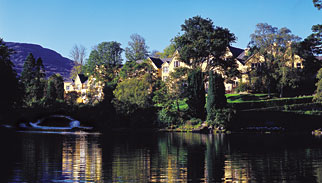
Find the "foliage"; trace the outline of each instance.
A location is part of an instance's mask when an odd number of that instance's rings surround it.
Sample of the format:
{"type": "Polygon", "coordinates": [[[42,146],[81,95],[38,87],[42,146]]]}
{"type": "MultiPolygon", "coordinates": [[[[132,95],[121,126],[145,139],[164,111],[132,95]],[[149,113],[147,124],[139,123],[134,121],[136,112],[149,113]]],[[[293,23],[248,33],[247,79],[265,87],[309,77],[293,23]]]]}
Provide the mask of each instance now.
{"type": "Polygon", "coordinates": [[[116,109],[121,109],[121,112],[123,109],[123,112],[128,113],[132,111],[131,107],[137,108],[135,107],[142,108],[147,108],[151,106],[151,100],[152,86],[151,77],[149,74],[145,74],[143,78],[133,78],[127,79],[117,84],[116,88],[113,93],[117,100],[113,100],[116,107],[116,109]],[[120,106],[118,102],[122,103],[120,104],[120,106]]]}
{"type": "Polygon", "coordinates": [[[166,80],[166,84],[168,88],[169,95],[169,99],[167,99],[176,103],[176,107],[178,111],[180,111],[179,102],[179,101],[184,99],[186,97],[187,93],[187,80],[189,69],[184,67],[176,67],[173,72],[171,72],[167,81],[166,80]]]}
{"type": "Polygon", "coordinates": [[[76,105],[77,103],[76,101],[78,100],[76,99],[80,97],[79,93],[78,93],[75,91],[70,91],[72,92],[65,93],[64,98],[65,102],[70,105],[76,105]]]}
{"type": "Polygon", "coordinates": [[[225,95],[225,90],[224,81],[220,74],[215,73],[213,76],[213,72],[210,72],[209,79],[209,85],[207,101],[207,110],[213,108],[219,109],[225,107],[227,103],[227,99],[225,95]]]}
{"type": "Polygon", "coordinates": [[[233,120],[236,115],[236,111],[232,109],[222,108],[224,109],[212,109],[211,113],[210,114],[212,115],[209,115],[207,120],[209,124],[217,128],[220,128],[225,129],[229,128],[233,120]]]}
{"type": "Polygon", "coordinates": [[[13,50],[9,49],[5,44],[1,38],[0,41],[0,81],[2,85],[2,86],[6,86],[0,90],[0,106],[2,109],[7,108],[11,108],[15,104],[19,103],[21,97],[18,95],[22,94],[20,92],[20,87],[18,82],[17,75],[13,68],[13,64],[10,59],[10,55],[13,54],[13,50]]]}
{"type": "Polygon", "coordinates": [[[171,126],[175,124],[177,120],[176,112],[175,112],[171,110],[165,109],[167,108],[162,108],[162,109],[158,111],[158,119],[157,117],[158,124],[160,127],[167,126],[171,126]]]}
{"type": "Polygon", "coordinates": [[[214,27],[212,20],[203,18],[199,16],[196,16],[184,21],[186,22],[180,27],[184,34],[175,37],[174,40],[175,44],[178,49],[180,57],[180,60],[184,62],[188,65],[192,66],[193,70],[199,67],[204,63],[207,63],[206,71],[212,70],[215,68],[226,76],[232,76],[238,73],[236,62],[233,58],[223,58],[226,53],[228,46],[236,40],[236,37],[227,29],[220,27],[214,27]]]}
{"type": "Polygon", "coordinates": [[[249,89],[249,85],[247,83],[243,83],[241,81],[235,89],[236,92],[238,93],[243,92],[247,92],[249,89]]]}
{"type": "Polygon", "coordinates": [[[35,104],[39,104],[44,94],[45,80],[45,72],[43,64],[41,58],[38,58],[36,62],[35,59],[32,54],[31,52],[27,57],[24,63],[23,70],[21,74],[20,80],[24,87],[25,94],[24,101],[27,106],[31,106],[35,104]]]}
{"type": "Polygon", "coordinates": [[[316,8],[318,8],[319,11],[322,7],[322,0],[313,0],[313,3],[316,8]]]}
{"type": "Polygon", "coordinates": [[[122,58],[121,53],[122,55],[123,50],[120,43],[113,41],[109,42],[104,42],[100,43],[97,47],[92,50],[86,63],[84,67],[84,72],[89,75],[91,75],[94,73],[96,66],[101,66],[101,65],[105,66],[108,70],[112,71],[119,67],[120,66],[122,62],[122,58]]]}
{"type": "Polygon", "coordinates": [[[152,65],[146,60],[145,59],[142,63],[138,63],[135,61],[127,61],[120,71],[119,75],[121,80],[123,80],[129,78],[142,77],[144,74],[149,73],[153,75],[154,74],[156,74],[155,71],[156,73],[155,69],[153,69],[152,65]]]}
{"type": "Polygon", "coordinates": [[[200,68],[189,73],[188,78],[188,87],[187,92],[188,98],[187,102],[191,116],[194,117],[202,119],[206,118],[205,117],[205,91],[203,79],[203,74],[200,68]]]}
{"type": "Polygon", "coordinates": [[[300,82],[300,88],[297,90],[302,94],[313,94],[316,88],[315,87],[315,83],[317,82],[316,77],[318,70],[322,67],[322,63],[314,56],[322,52],[322,33],[321,35],[322,29],[322,25],[316,25],[312,26],[312,28],[313,33],[296,45],[296,52],[300,57],[304,59],[302,72],[299,75],[301,79],[300,82]]]}
{"type": "Polygon", "coordinates": [[[318,72],[317,76],[316,76],[318,80],[318,82],[316,84],[317,87],[316,92],[313,98],[313,101],[317,102],[322,103],[322,67],[318,72]]]}
{"type": "Polygon", "coordinates": [[[47,84],[46,97],[46,101],[47,105],[51,105],[57,101],[58,100],[63,100],[64,98],[64,82],[62,76],[59,74],[54,74],[48,79],[47,84]]]}
{"type": "Polygon", "coordinates": [[[294,59],[295,54],[294,45],[301,39],[293,34],[292,35],[290,30],[286,28],[279,29],[270,25],[266,23],[258,23],[256,27],[255,33],[251,34],[251,40],[249,44],[250,49],[253,55],[258,59],[262,58],[263,60],[260,66],[261,67],[253,68],[252,77],[256,77],[261,84],[257,86],[266,86],[269,95],[274,83],[278,83],[278,89],[280,92],[280,96],[282,97],[284,93],[282,92],[287,88],[296,88],[299,81],[299,77],[294,77],[296,74],[296,69],[292,68],[295,58],[294,59]]]}
{"type": "Polygon", "coordinates": [[[77,75],[82,73],[82,65],[75,62],[74,61],[74,66],[72,68],[70,72],[70,79],[74,79],[78,76],[77,75]]]}
{"type": "Polygon", "coordinates": [[[125,56],[128,62],[129,61],[133,61],[142,60],[147,58],[149,54],[148,53],[148,47],[145,42],[145,39],[141,36],[137,34],[133,34],[130,36],[131,40],[131,41],[128,42],[128,47],[126,47],[125,52],[125,56]]]}

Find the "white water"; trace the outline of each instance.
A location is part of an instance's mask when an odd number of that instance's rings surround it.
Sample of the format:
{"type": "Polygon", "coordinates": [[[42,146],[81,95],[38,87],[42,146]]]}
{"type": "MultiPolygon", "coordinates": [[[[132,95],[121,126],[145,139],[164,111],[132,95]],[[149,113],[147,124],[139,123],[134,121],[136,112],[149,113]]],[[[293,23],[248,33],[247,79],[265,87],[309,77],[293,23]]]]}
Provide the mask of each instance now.
{"type": "Polygon", "coordinates": [[[39,119],[37,122],[33,123],[31,122],[29,123],[31,127],[36,129],[51,130],[70,130],[74,128],[84,129],[88,129],[89,130],[93,128],[91,127],[86,127],[80,126],[80,122],[74,119],[69,116],[59,115],[53,115],[48,117],[58,117],[65,118],[71,120],[70,124],[69,122],[69,127],[57,127],[45,126],[41,126],[41,122],[45,120],[45,118],[39,119]]]}

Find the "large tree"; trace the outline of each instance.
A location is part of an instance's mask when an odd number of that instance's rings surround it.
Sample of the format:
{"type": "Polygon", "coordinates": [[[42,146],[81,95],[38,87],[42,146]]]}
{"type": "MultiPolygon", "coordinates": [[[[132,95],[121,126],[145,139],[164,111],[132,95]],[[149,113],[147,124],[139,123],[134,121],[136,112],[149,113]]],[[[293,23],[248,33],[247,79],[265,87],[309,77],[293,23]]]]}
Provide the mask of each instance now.
{"type": "Polygon", "coordinates": [[[41,57],[36,60],[31,52],[26,58],[25,62],[24,63],[23,70],[21,74],[20,80],[24,87],[25,97],[25,104],[29,106],[39,103],[42,98],[44,94],[45,78],[45,71],[41,57]]]}
{"type": "Polygon", "coordinates": [[[199,16],[195,16],[186,20],[184,24],[180,26],[183,34],[178,36],[174,38],[174,42],[179,52],[180,59],[188,65],[192,66],[193,69],[195,69],[202,66],[203,63],[207,63],[206,71],[212,70],[215,68],[219,72],[225,75],[232,75],[228,72],[235,72],[237,68],[235,60],[231,58],[225,58],[224,55],[226,54],[228,46],[236,40],[236,36],[227,29],[220,27],[214,27],[212,20],[208,18],[206,19],[199,16]]]}
{"type": "Polygon", "coordinates": [[[74,65],[71,72],[70,77],[71,79],[75,79],[77,75],[78,74],[82,73],[82,67],[85,61],[86,53],[86,49],[85,47],[81,45],[77,45],[75,44],[71,50],[70,52],[70,56],[74,62],[74,65]]]}
{"type": "Polygon", "coordinates": [[[138,34],[132,34],[130,37],[131,41],[128,42],[128,47],[126,47],[125,52],[125,56],[127,60],[131,62],[132,61],[142,60],[148,57],[149,53],[148,51],[149,47],[146,45],[145,40],[143,37],[138,34]]]}
{"type": "Polygon", "coordinates": [[[252,68],[252,76],[259,77],[261,84],[266,86],[268,94],[270,95],[273,84],[277,83],[280,96],[283,96],[283,92],[286,87],[291,88],[296,86],[297,78],[293,76],[297,71],[293,68],[295,53],[294,48],[295,44],[299,42],[300,38],[292,34],[290,30],[286,28],[279,29],[270,25],[266,23],[260,23],[256,25],[256,30],[251,36],[251,40],[249,44],[250,49],[253,55],[261,62],[260,67],[256,67],[252,68]]]}
{"type": "Polygon", "coordinates": [[[107,69],[114,70],[115,68],[119,68],[119,67],[122,63],[122,58],[121,53],[122,55],[123,50],[120,43],[113,41],[109,42],[103,42],[101,43],[92,50],[86,63],[84,67],[85,67],[85,73],[90,75],[93,74],[94,70],[95,70],[96,66],[100,66],[102,65],[106,66],[107,69]]]}
{"type": "Polygon", "coordinates": [[[19,85],[16,72],[14,71],[13,66],[14,66],[10,59],[10,55],[13,54],[13,50],[8,48],[5,44],[3,40],[0,37],[0,84],[1,82],[3,87],[4,86],[0,91],[0,105],[1,109],[8,109],[12,107],[15,103],[19,101],[18,99],[20,98],[19,94],[19,85]]]}
{"type": "Polygon", "coordinates": [[[315,25],[313,26],[312,27],[312,34],[296,45],[296,54],[300,56],[300,57],[304,59],[303,66],[304,66],[301,74],[301,78],[300,93],[303,94],[311,94],[314,92],[315,88],[316,79],[316,75],[318,71],[322,66],[322,63],[315,57],[321,55],[322,51],[322,25],[315,25]]]}

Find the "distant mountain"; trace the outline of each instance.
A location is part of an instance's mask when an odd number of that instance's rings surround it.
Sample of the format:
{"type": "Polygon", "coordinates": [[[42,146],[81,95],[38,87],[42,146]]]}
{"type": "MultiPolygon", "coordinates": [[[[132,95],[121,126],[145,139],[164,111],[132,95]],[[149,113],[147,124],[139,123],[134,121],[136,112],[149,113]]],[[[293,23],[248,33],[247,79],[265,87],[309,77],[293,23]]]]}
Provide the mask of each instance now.
{"type": "Polygon", "coordinates": [[[24,62],[28,54],[31,53],[34,55],[35,59],[42,58],[46,73],[46,77],[50,77],[52,74],[57,73],[61,74],[64,78],[64,79],[68,79],[69,77],[70,72],[73,66],[73,61],[67,58],[63,57],[58,53],[50,49],[44,48],[41,45],[22,43],[6,42],[6,46],[7,46],[15,51],[15,52],[16,53],[11,55],[11,60],[14,64],[15,66],[14,68],[19,75],[22,71],[24,62]]]}

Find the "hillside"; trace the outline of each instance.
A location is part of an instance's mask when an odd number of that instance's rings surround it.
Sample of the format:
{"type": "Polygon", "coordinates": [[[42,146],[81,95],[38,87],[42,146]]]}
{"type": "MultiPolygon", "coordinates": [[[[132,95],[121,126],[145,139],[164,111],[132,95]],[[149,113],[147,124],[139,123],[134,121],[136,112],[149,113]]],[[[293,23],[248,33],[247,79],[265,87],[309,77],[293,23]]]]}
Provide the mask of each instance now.
{"type": "Polygon", "coordinates": [[[44,66],[45,66],[46,73],[46,77],[48,77],[55,73],[59,73],[65,78],[63,79],[68,79],[69,77],[70,70],[72,69],[73,65],[73,61],[67,58],[63,57],[58,53],[50,49],[44,48],[42,46],[34,44],[7,42],[6,43],[7,46],[15,51],[15,53],[11,55],[11,59],[15,66],[15,69],[19,75],[22,72],[24,61],[28,54],[32,53],[36,59],[40,57],[42,58],[44,66]]]}

